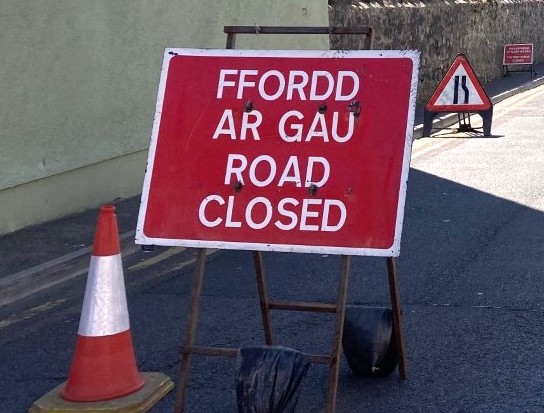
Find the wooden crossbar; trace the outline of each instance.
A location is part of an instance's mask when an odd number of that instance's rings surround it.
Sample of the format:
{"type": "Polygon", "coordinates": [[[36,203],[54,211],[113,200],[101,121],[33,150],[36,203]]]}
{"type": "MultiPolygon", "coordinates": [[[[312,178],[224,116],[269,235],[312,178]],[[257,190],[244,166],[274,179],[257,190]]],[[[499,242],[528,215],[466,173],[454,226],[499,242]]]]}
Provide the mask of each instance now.
{"type": "Polygon", "coordinates": [[[336,304],[316,302],[287,301],[269,300],[269,308],[275,310],[301,311],[333,313],[336,312],[336,304]]]}
{"type": "MultiPolygon", "coordinates": [[[[187,354],[191,353],[192,354],[206,356],[229,357],[236,357],[238,353],[238,349],[228,348],[207,347],[199,346],[195,346],[185,347],[185,345],[182,349],[182,353],[187,354]]],[[[320,364],[332,364],[332,357],[329,355],[308,355],[311,363],[320,364]]]]}
{"type": "Polygon", "coordinates": [[[234,49],[236,44],[236,36],[239,34],[251,34],[255,35],[266,34],[295,34],[350,35],[364,35],[367,40],[368,48],[372,50],[374,35],[372,27],[330,27],[326,26],[314,27],[310,26],[302,27],[270,26],[264,26],[254,25],[252,26],[225,26],[223,31],[227,34],[226,47],[228,49],[234,49]]]}

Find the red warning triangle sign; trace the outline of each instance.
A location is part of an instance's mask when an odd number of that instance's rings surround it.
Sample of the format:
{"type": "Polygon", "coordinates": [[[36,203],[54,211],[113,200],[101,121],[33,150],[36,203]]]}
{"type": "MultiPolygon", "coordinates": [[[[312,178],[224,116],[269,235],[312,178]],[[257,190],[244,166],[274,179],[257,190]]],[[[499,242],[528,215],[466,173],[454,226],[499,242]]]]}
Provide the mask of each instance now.
{"type": "Polygon", "coordinates": [[[463,54],[458,54],[442,80],[426,105],[427,110],[433,112],[469,112],[484,111],[490,109],[492,104],[468,60],[463,54]]]}

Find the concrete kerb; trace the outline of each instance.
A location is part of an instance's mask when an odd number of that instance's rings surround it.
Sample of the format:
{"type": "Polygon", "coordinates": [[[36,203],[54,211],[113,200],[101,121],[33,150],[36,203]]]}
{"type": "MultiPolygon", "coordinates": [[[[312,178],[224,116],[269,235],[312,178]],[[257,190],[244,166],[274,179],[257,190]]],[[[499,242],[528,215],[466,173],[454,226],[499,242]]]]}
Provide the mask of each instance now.
{"type": "MultiPolygon", "coordinates": [[[[0,278],[0,306],[4,306],[61,283],[86,274],[88,269],[91,250],[91,247],[85,247],[78,250],[60,257],[22,271],[0,278]]],[[[131,255],[140,250],[140,246],[134,244],[133,239],[135,231],[131,231],[120,235],[122,257],[131,255]]]]}

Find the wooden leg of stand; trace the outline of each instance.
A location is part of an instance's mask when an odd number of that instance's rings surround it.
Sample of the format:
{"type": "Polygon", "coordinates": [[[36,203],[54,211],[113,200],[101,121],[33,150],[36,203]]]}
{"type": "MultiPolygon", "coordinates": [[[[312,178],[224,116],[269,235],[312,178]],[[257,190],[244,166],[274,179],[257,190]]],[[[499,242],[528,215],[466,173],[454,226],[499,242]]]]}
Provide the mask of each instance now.
{"type": "Polygon", "coordinates": [[[400,306],[400,298],[397,286],[396,265],[394,257],[387,257],[387,264],[389,279],[389,284],[392,308],[393,321],[393,325],[397,348],[397,351],[399,363],[399,373],[402,380],[407,379],[407,367],[405,355],[404,342],[402,330],[402,314],[400,306]]]}
{"type": "Polygon", "coordinates": [[[176,398],[175,413],[183,413],[185,403],[190,372],[191,354],[186,350],[194,345],[200,305],[200,300],[203,284],[203,279],[206,256],[206,249],[199,249],[197,253],[195,272],[193,280],[189,313],[187,320],[185,339],[185,344],[181,350],[182,359],[178,384],[178,389],[176,398]]]}
{"type": "Polygon", "coordinates": [[[327,408],[327,413],[334,413],[335,411],[339,372],[340,366],[342,346],[343,328],[345,316],[345,309],[346,305],[349,276],[351,263],[351,256],[342,256],[342,265],[341,274],[338,291],[336,314],[333,339],[332,360],[330,368],[328,393],[327,408]]]}
{"type": "Polygon", "coordinates": [[[261,251],[254,251],[253,254],[257,283],[259,297],[265,337],[265,341],[266,345],[273,345],[273,336],[268,293],[266,285],[266,281],[265,277],[263,255],[261,251]]]}

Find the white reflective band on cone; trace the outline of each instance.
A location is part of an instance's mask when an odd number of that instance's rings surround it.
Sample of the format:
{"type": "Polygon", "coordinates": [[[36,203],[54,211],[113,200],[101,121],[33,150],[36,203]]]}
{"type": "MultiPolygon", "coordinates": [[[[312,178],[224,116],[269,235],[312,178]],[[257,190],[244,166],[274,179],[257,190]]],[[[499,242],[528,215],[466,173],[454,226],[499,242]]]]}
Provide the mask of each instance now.
{"type": "Polygon", "coordinates": [[[123,273],[121,254],[111,256],[92,256],[89,269],[83,305],[79,325],[78,334],[82,336],[103,336],[117,334],[130,329],[123,273]]]}

